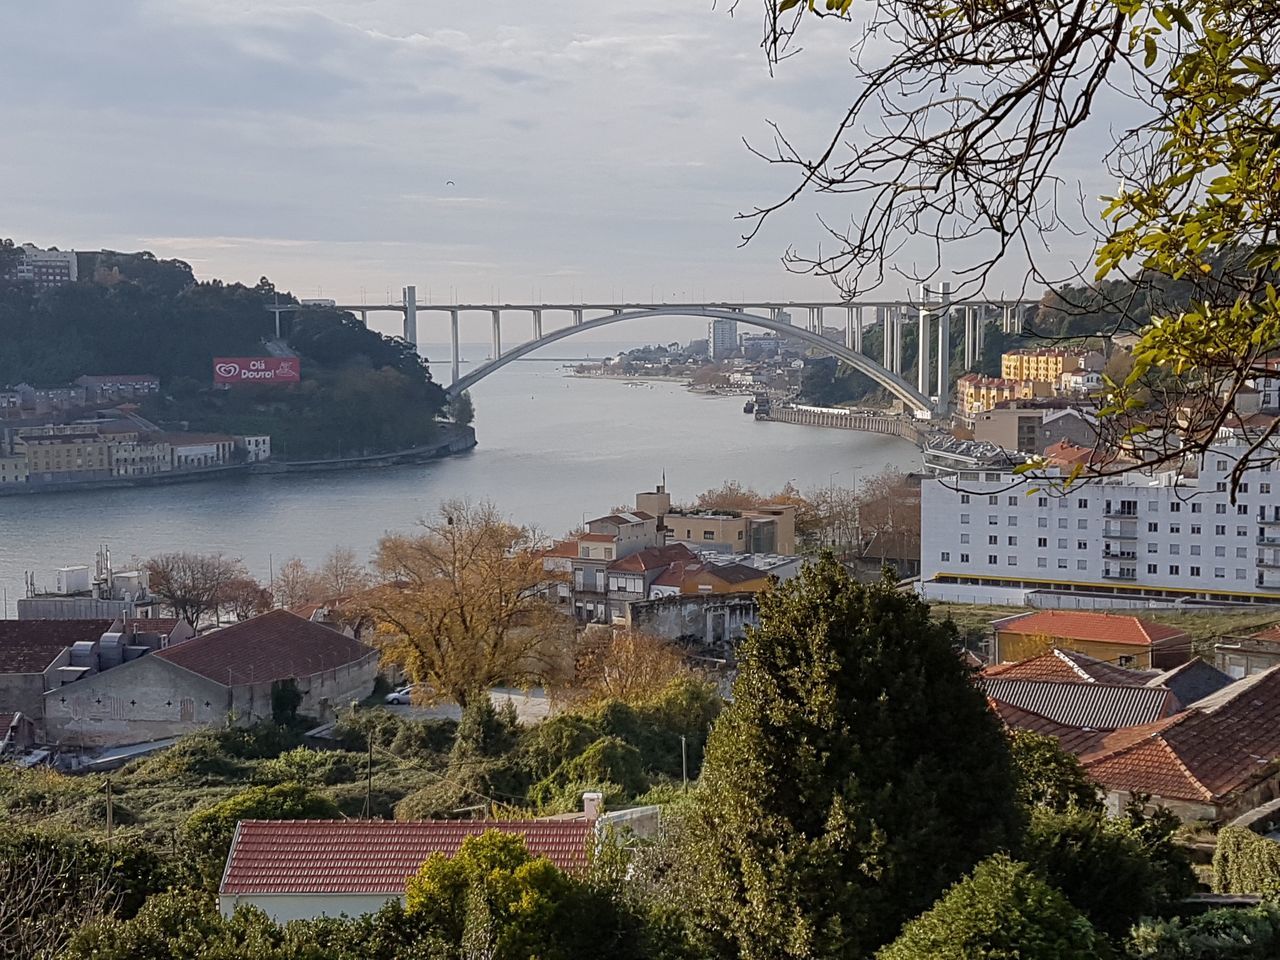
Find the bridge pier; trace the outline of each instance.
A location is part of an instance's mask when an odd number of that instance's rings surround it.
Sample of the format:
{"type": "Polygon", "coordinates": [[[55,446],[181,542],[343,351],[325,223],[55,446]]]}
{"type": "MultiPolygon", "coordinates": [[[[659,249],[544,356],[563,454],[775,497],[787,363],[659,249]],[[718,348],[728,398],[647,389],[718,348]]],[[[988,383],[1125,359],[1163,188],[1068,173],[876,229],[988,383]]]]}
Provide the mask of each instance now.
{"type": "Polygon", "coordinates": [[[535,340],[543,338],[543,325],[542,310],[538,309],[532,310],[533,318],[533,336],[535,340]]]}
{"type": "Polygon", "coordinates": [[[405,287],[403,291],[404,301],[404,339],[416,348],[418,342],[416,316],[417,309],[416,294],[416,287],[411,285],[405,287]]]}
{"type": "Polygon", "coordinates": [[[364,327],[368,328],[368,311],[361,310],[360,313],[361,322],[364,327]]]}
{"type": "Polygon", "coordinates": [[[979,308],[976,323],[976,332],[975,363],[983,357],[985,344],[985,332],[988,320],[986,314],[987,312],[985,308],[979,308]]]}
{"type": "Polygon", "coordinates": [[[455,309],[450,309],[451,342],[452,352],[452,378],[451,383],[456,383],[460,377],[459,319],[459,311],[455,309]]]}
{"type": "Polygon", "coordinates": [[[937,400],[936,408],[939,413],[945,413],[948,405],[949,390],[949,372],[951,355],[950,340],[950,323],[951,317],[950,294],[950,282],[942,283],[941,306],[938,317],[937,400]]]}
{"type": "Polygon", "coordinates": [[[929,392],[931,367],[930,354],[931,324],[932,316],[926,306],[929,295],[929,289],[924,285],[920,285],[920,304],[918,314],[918,362],[917,379],[919,392],[927,396],[929,392]]]}
{"type": "Polygon", "coordinates": [[[575,308],[572,310],[573,320],[573,326],[579,326],[583,324],[583,310],[580,308],[575,308]]]}
{"type": "Polygon", "coordinates": [[[493,356],[495,359],[501,356],[502,351],[501,346],[501,332],[500,321],[501,311],[497,309],[492,309],[493,332],[493,356]]]}

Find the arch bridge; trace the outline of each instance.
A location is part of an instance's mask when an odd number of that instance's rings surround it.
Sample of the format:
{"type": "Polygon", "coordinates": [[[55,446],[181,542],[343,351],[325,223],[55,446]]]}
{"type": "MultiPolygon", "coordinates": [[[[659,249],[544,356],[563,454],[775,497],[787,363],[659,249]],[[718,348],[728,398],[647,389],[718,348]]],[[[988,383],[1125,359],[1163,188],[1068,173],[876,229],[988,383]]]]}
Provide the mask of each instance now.
{"type": "MultiPolygon", "coordinates": [[[[326,301],[322,305],[358,314],[367,326],[369,312],[399,312],[404,318],[404,338],[417,346],[418,313],[448,313],[450,323],[452,379],[446,393],[454,397],[509,364],[559,340],[617,323],[662,317],[689,317],[751,326],[798,339],[852,367],[889,391],[919,418],[926,419],[946,413],[950,385],[951,319],[963,323],[964,369],[971,369],[981,354],[986,323],[997,318],[1006,332],[1020,330],[1027,314],[1039,305],[1034,300],[975,300],[951,302],[947,283],[938,295],[922,287],[919,301],[706,303],[424,304],[417,302],[415,287],[405,287],[402,303],[348,305],[326,301]],[[486,313],[492,318],[492,358],[462,376],[459,333],[460,317],[466,313],[486,313]],[[503,351],[503,315],[524,314],[532,318],[532,338],[503,351]],[[917,324],[917,381],[914,385],[903,379],[903,329],[911,323],[917,324]],[[883,363],[863,353],[863,333],[876,325],[883,325],[883,363]],[[844,313],[843,343],[824,335],[827,310],[844,313]],[[569,314],[570,325],[545,330],[543,320],[545,314],[569,314]]],[[[307,307],[302,305],[279,305],[267,308],[279,313],[307,307]]]]}

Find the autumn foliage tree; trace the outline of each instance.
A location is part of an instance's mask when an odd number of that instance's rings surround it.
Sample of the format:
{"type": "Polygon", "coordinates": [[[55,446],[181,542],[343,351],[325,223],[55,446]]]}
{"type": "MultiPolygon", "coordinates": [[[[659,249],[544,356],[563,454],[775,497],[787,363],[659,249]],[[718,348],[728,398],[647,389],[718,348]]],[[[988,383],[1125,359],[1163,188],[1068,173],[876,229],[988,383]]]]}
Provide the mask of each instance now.
{"type": "Polygon", "coordinates": [[[463,706],[495,684],[530,684],[546,682],[562,674],[571,650],[573,625],[557,611],[547,592],[557,577],[544,569],[540,543],[532,530],[511,523],[491,504],[454,500],[443,503],[433,518],[422,520],[420,533],[387,535],[379,544],[373,565],[383,581],[367,592],[361,604],[376,625],[376,637],[387,660],[403,667],[414,680],[463,706]]]}
{"type": "Polygon", "coordinates": [[[173,610],[175,615],[194,627],[198,627],[205,615],[216,611],[230,584],[246,576],[242,561],[217,554],[203,554],[183,552],[172,552],[153,557],[145,564],[151,592],[173,610]]]}

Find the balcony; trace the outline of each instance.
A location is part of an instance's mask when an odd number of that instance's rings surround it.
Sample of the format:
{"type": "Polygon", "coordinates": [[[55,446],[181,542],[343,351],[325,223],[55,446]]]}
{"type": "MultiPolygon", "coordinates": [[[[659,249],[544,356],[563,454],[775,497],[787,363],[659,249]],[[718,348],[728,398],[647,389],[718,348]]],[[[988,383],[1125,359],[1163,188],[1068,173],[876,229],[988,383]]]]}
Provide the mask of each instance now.
{"type": "Polygon", "coordinates": [[[1128,531],[1114,527],[1108,526],[1104,530],[1103,535],[1104,539],[1121,540],[1135,540],[1138,538],[1136,528],[1128,531]]]}
{"type": "Polygon", "coordinates": [[[1255,519],[1257,523],[1265,525],[1280,525],[1280,516],[1274,515],[1270,517],[1267,516],[1265,510],[1261,510],[1255,519]]]}
{"type": "Polygon", "coordinates": [[[1280,570],[1280,558],[1269,558],[1259,557],[1256,561],[1256,566],[1265,569],[1269,569],[1280,570]]]}
{"type": "Polygon", "coordinates": [[[1280,576],[1266,573],[1260,571],[1256,580],[1256,586],[1263,589],[1280,591],[1280,576]]]}
{"type": "Polygon", "coordinates": [[[1256,538],[1257,545],[1262,546],[1271,546],[1280,547],[1280,537],[1263,535],[1256,538]]]}
{"type": "Polygon", "coordinates": [[[1107,559],[1130,560],[1137,560],[1137,555],[1135,551],[1114,551],[1109,548],[1104,548],[1103,557],[1107,559]]]}
{"type": "Polygon", "coordinates": [[[1124,567],[1104,567],[1103,574],[1104,579],[1133,581],[1137,579],[1137,575],[1136,568],[1124,567]]]}
{"type": "Polygon", "coordinates": [[[1128,520],[1136,520],[1138,516],[1136,506],[1131,508],[1117,506],[1104,510],[1104,516],[1111,519],[1128,520]]]}

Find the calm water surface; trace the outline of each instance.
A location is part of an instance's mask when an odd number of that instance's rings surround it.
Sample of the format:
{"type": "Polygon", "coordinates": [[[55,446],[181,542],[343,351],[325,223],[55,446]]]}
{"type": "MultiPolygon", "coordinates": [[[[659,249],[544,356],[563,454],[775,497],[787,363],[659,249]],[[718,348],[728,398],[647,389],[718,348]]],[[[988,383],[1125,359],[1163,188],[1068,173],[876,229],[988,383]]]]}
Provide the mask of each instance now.
{"type": "MultiPolygon", "coordinates": [[[[346,545],[367,557],[384,532],[406,529],[448,497],[489,498],[513,518],[557,535],[659,483],[664,469],[672,495],[680,501],[731,478],[767,491],[793,480],[803,488],[846,484],[891,465],[908,469],[920,464],[915,446],[896,438],[759,421],[743,414],[741,397],[700,397],[669,381],[636,386],[620,382],[565,377],[560,359],[512,363],[473,389],[479,447],[467,454],[427,464],[314,476],[264,477],[176,486],[0,499],[0,599],[11,617],[27,571],[35,571],[38,586],[52,587],[56,567],[92,563],[97,544],[109,544],[118,570],[130,559],[172,550],[217,551],[241,557],[254,575],[266,579],[271,566],[292,555],[316,562],[335,546],[346,545]]],[[[557,344],[547,349],[558,358],[614,352],[625,344],[557,344]]],[[[448,382],[448,364],[432,364],[437,379],[448,382]]],[[[484,346],[465,351],[474,362],[485,358],[484,346]]],[[[434,347],[428,356],[447,356],[447,348],[434,347]]]]}

